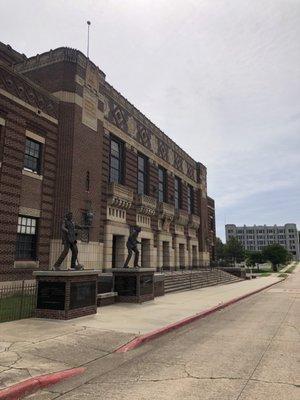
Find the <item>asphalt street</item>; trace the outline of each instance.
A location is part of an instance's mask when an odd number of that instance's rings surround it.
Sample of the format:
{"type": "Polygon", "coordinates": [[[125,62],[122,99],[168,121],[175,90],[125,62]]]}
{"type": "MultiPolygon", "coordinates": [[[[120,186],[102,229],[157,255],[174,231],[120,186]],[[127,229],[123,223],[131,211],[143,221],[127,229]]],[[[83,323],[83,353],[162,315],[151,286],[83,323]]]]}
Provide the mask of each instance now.
{"type": "Polygon", "coordinates": [[[30,396],[31,399],[50,400],[54,399],[65,400],[123,399],[152,400],[179,399],[194,400],[198,399],[207,400],[299,400],[300,395],[300,268],[285,281],[273,287],[179,330],[168,334],[128,353],[122,354],[112,354],[89,365],[85,376],[61,383],[49,389],[30,396]]]}

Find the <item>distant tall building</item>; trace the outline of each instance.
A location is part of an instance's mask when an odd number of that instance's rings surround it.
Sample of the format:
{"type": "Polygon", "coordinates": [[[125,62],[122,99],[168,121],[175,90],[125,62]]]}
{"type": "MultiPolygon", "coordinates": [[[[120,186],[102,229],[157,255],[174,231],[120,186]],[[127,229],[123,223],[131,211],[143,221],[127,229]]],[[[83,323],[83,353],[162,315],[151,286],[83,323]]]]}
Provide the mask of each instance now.
{"type": "Polygon", "coordinates": [[[274,225],[274,226],[259,225],[249,226],[237,226],[233,224],[228,224],[225,226],[226,238],[226,242],[233,237],[237,238],[239,242],[243,245],[246,250],[255,251],[260,251],[266,246],[271,244],[278,243],[287,249],[293,256],[294,260],[300,260],[299,237],[296,224],[290,223],[283,226],[274,225]]]}

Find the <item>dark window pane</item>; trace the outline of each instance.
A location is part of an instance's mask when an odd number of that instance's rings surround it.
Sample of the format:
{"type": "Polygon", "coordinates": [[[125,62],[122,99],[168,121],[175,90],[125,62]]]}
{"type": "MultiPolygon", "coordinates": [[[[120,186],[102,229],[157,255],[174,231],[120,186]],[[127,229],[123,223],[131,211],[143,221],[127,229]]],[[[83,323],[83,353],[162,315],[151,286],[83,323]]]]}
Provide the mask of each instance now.
{"type": "Polygon", "coordinates": [[[116,143],[118,142],[112,140],[111,143],[111,153],[114,153],[117,157],[119,154],[119,143],[116,143]]]}
{"type": "Polygon", "coordinates": [[[158,198],[159,202],[163,202],[164,200],[163,191],[159,191],[158,198]]]}
{"type": "Polygon", "coordinates": [[[144,181],[144,174],[142,172],[138,172],[138,180],[145,182],[144,181]]]}
{"type": "Polygon", "coordinates": [[[111,139],[110,146],[110,179],[109,177],[110,182],[112,182],[121,183],[122,179],[122,144],[116,140],[115,139],[111,139]]]}
{"type": "Polygon", "coordinates": [[[138,166],[139,170],[144,171],[145,169],[145,162],[144,158],[139,156],[138,159],[138,166]]]}
{"type": "Polygon", "coordinates": [[[120,183],[120,177],[119,170],[112,168],[111,167],[110,174],[110,182],[113,182],[120,183]]]}
{"type": "Polygon", "coordinates": [[[174,186],[174,204],[176,209],[182,208],[181,207],[181,180],[177,177],[175,177],[174,186]]]}
{"type": "Polygon", "coordinates": [[[144,182],[140,181],[138,181],[138,194],[143,194],[141,195],[145,194],[144,182]]]}
{"type": "Polygon", "coordinates": [[[189,185],[188,188],[188,212],[193,214],[194,212],[194,191],[193,187],[189,185]]]}
{"type": "Polygon", "coordinates": [[[19,217],[18,220],[16,250],[16,259],[29,259],[31,260],[36,259],[36,226],[37,226],[35,218],[27,217],[19,217]]]}
{"type": "Polygon", "coordinates": [[[25,153],[24,164],[24,168],[28,169],[33,172],[40,173],[40,160],[41,146],[39,143],[27,138],[26,137],[25,153]]]}
{"type": "Polygon", "coordinates": [[[138,168],[137,181],[138,189],[137,189],[139,194],[147,194],[148,182],[148,170],[147,166],[148,160],[145,156],[139,155],[138,156],[138,168]]]}
{"type": "Polygon", "coordinates": [[[113,168],[119,170],[120,163],[118,158],[112,157],[111,160],[111,168],[113,168]]]}
{"type": "Polygon", "coordinates": [[[158,171],[158,176],[159,180],[158,185],[158,198],[159,202],[165,202],[166,200],[166,173],[164,169],[163,168],[159,168],[158,171]]]}

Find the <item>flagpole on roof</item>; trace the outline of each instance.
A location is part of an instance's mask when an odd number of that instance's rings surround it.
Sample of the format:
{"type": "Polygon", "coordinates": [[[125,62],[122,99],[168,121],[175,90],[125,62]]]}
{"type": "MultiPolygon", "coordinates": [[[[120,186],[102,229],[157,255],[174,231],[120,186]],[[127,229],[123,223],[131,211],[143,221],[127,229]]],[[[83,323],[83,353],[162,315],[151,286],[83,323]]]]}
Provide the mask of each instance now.
{"type": "Polygon", "coordinates": [[[91,22],[89,21],[87,21],[88,28],[87,43],[87,58],[89,58],[89,40],[90,28],[91,22]]]}

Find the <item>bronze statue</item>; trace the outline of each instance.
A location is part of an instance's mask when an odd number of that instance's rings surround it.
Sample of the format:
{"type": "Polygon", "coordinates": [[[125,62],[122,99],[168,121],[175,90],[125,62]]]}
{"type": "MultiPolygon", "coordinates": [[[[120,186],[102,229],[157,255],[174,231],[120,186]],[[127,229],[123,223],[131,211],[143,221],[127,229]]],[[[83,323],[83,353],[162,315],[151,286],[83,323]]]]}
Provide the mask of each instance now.
{"type": "Polygon", "coordinates": [[[139,268],[138,262],[139,260],[139,252],[137,246],[137,244],[141,244],[142,243],[137,240],[137,238],[141,230],[141,228],[137,226],[135,226],[130,234],[126,245],[128,250],[128,255],[123,268],[127,268],[133,252],[135,253],[134,262],[134,268],[139,268]]]}
{"type": "Polygon", "coordinates": [[[76,229],[83,229],[82,227],[76,224],[73,220],[73,216],[72,212],[68,212],[65,217],[62,226],[62,241],[64,248],[61,254],[53,266],[53,270],[61,270],[61,265],[68,253],[70,249],[72,253],[71,264],[71,269],[80,270],[84,269],[83,265],[79,264],[78,259],[77,236],[76,229]],[[76,263],[77,260],[77,265],[76,263]]]}

